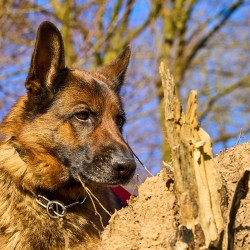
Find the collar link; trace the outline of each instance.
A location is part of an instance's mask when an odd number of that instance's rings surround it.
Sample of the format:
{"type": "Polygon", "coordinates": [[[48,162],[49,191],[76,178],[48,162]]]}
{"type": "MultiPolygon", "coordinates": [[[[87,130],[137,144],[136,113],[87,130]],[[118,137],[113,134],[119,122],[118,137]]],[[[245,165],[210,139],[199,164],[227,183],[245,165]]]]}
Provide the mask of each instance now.
{"type": "Polygon", "coordinates": [[[86,201],[87,197],[87,195],[86,194],[82,201],[77,201],[73,203],[66,205],[64,205],[64,203],[60,201],[54,200],[50,200],[47,198],[41,195],[38,195],[36,199],[36,202],[41,206],[46,209],[47,213],[51,218],[56,219],[65,217],[66,213],[67,213],[67,209],[77,205],[81,205],[86,201]]]}

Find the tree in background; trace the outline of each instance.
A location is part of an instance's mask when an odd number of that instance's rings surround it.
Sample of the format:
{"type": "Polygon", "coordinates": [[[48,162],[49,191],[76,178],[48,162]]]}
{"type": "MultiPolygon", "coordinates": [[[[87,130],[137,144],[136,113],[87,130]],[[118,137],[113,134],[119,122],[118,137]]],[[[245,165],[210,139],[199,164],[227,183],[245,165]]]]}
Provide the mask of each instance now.
{"type": "Polygon", "coordinates": [[[203,127],[211,134],[218,149],[229,146],[232,138],[236,141],[241,127],[245,134],[249,134],[250,128],[249,102],[248,97],[250,93],[249,46],[250,35],[249,31],[250,9],[249,2],[237,0],[233,1],[219,0],[215,1],[193,0],[106,0],[72,1],[68,0],[18,1],[9,1],[1,0],[0,5],[0,55],[0,105],[3,106],[1,115],[5,114],[16,98],[24,92],[23,82],[25,78],[34,44],[36,29],[41,21],[49,20],[57,24],[61,30],[65,45],[67,66],[88,70],[92,70],[99,66],[110,62],[129,42],[132,46],[133,54],[127,77],[128,84],[124,87],[122,94],[125,100],[128,117],[127,136],[129,142],[140,157],[148,162],[149,167],[160,166],[159,160],[163,154],[163,160],[169,160],[169,151],[166,143],[162,143],[163,113],[163,92],[158,72],[158,65],[161,60],[165,60],[175,78],[178,95],[185,99],[190,89],[198,89],[200,98],[199,104],[201,108],[200,119],[203,127]]]}

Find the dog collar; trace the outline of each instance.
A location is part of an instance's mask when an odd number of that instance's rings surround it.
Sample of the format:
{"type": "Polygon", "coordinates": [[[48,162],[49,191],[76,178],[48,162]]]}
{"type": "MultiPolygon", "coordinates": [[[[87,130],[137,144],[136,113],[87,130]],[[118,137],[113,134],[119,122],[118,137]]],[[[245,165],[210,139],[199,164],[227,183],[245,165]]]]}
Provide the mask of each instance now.
{"type": "Polygon", "coordinates": [[[64,203],[60,201],[54,200],[50,200],[45,197],[41,195],[38,195],[36,199],[36,202],[41,206],[46,209],[47,213],[51,218],[55,219],[59,218],[63,218],[66,214],[67,213],[67,209],[77,205],[82,205],[85,201],[87,199],[87,195],[86,194],[82,201],[77,201],[73,203],[66,205],[64,205],[64,203]]]}

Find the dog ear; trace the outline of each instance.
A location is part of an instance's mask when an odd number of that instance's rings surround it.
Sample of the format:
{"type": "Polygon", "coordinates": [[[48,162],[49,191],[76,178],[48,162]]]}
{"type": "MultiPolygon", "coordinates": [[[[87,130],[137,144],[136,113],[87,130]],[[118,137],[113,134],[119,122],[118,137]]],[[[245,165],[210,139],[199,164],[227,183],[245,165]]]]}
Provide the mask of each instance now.
{"type": "Polygon", "coordinates": [[[25,86],[28,92],[28,97],[32,104],[35,105],[43,106],[50,101],[53,97],[55,87],[54,84],[55,77],[58,75],[59,71],[65,68],[65,59],[63,42],[62,37],[59,31],[55,25],[47,21],[41,23],[38,29],[37,34],[36,42],[34,51],[32,56],[31,63],[27,79],[26,78],[25,86]]]}
{"type": "Polygon", "coordinates": [[[122,86],[126,71],[126,70],[128,66],[131,53],[131,48],[129,44],[118,56],[114,61],[110,64],[106,66],[101,67],[98,71],[100,73],[104,75],[108,78],[112,80],[113,83],[111,87],[118,93],[120,90],[122,86]]]}

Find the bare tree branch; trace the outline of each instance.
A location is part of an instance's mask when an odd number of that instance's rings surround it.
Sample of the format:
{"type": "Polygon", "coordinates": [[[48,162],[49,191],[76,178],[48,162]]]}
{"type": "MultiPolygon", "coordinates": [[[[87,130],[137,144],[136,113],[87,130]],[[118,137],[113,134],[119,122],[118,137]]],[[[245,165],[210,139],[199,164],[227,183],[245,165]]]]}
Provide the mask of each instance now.
{"type": "Polygon", "coordinates": [[[218,91],[218,93],[208,99],[206,107],[203,111],[199,116],[199,119],[203,120],[211,111],[215,103],[220,99],[231,93],[235,90],[244,87],[249,87],[250,78],[250,74],[245,76],[235,83],[231,85],[225,87],[218,91]]]}
{"type": "Polygon", "coordinates": [[[197,41],[195,45],[193,45],[193,48],[189,50],[189,52],[186,57],[186,65],[188,65],[196,55],[199,50],[205,46],[208,41],[212,38],[215,33],[219,31],[232,15],[243,3],[243,1],[241,0],[239,0],[226,9],[221,11],[220,13],[221,19],[209,32],[197,41]]]}

